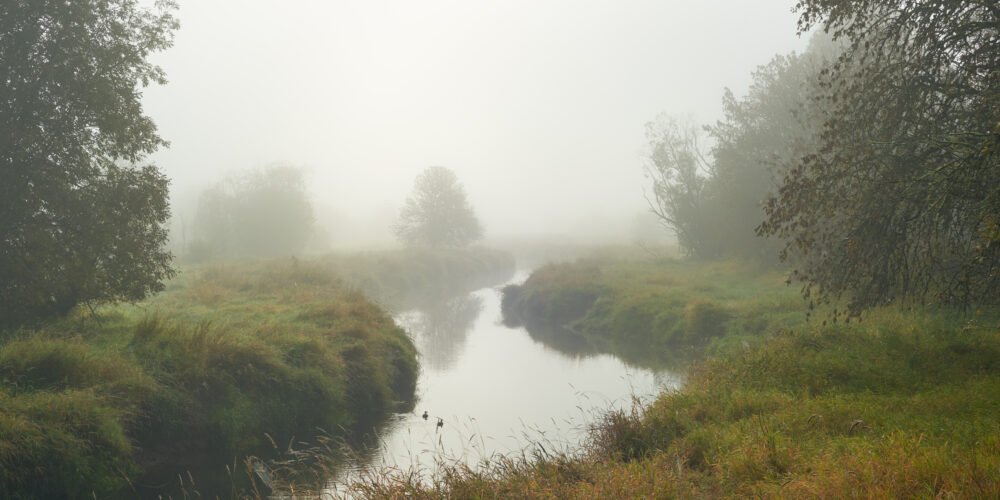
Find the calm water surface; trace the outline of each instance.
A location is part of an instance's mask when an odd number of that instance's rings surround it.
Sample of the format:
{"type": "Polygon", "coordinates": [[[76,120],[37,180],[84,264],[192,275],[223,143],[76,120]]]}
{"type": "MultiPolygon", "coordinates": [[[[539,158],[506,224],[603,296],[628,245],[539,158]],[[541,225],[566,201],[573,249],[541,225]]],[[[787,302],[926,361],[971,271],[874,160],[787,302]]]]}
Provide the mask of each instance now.
{"type": "MultiPolygon", "coordinates": [[[[480,460],[500,454],[517,454],[534,449],[538,442],[548,451],[573,451],[586,437],[588,424],[611,407],[629,407],[634,396],[647,400],[663,389],[678,388],[682,379],[674,373],[631,367],[612,355],[582,357],[565,354],[534,341],[523,328],[509,328],[501,325],[499,288],[484,288],[466,296],[439,301],[431,305],[397,315],[395,321],[409,332],[420,352],[421,373],[417,385],[417,403],[413,412],[395,415],[380,432],[378,448],[367,463],[349,465],[331,484],[331,490],[343,492],[343,486],[371,467],[390,467],[404,470],[417,469],[429,477],[439,463],[464,462],[474,467],[480,460]],[[430,418],[421,418],[425,410],[430,418]]],[[[522,282],[528,275],[520,272],[511,282],[522,282]]]]}

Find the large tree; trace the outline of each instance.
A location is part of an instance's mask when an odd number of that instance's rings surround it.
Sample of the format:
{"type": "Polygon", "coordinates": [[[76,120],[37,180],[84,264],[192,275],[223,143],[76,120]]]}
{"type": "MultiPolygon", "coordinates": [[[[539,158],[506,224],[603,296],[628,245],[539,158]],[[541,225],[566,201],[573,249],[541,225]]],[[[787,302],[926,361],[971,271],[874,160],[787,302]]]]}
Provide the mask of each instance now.
{"type": "Polygon", "coordinates": [[[136,166],[149,154],[164,144],[150,118],[144,115],[140,100],[142,86],[165,82],[162,70],[147,61],[149,53],[169,47],[177,25],[170,3],[160,1],[155,9],[142,8],[133,0],[9,0],[0,3],[0,247],[0,329],[64,313],[80,302],[144,298],[147,293],[161,289],[163,280],[171,276],[170,255],[163,249],[167,236],[164,225],[168,217],[167,180],[154,166],[136,166]]]}
{"type": "Polygon", "coordinates": [[[415,246],[444,247],[457,247],[467,245],[481,238],[483,229],[468,201],[463,188],[454,172],[442,166],[433,166],[426,169],[416,178],[412,195],[407,199],[393,228],[394,233],[405,244],[415,246]]]}
{"type": "Polygon", "coordinates": [[[973,304],[1000,302],[1000,56],[1000,7],[993,1],[945,0],[803,0],[798,3],[803,31],[818,24],[849,44],[849,49],[821,80],[822,90],[815,103],[829,112],[818,148],[799,162],[767,205],[767,219],[760,231],[788,238],[787,256],[796,255],[796,276],[804,282],[804,292],[825,299],[848,295],[852,314],[875,305],[893,302],[973,304]]]}

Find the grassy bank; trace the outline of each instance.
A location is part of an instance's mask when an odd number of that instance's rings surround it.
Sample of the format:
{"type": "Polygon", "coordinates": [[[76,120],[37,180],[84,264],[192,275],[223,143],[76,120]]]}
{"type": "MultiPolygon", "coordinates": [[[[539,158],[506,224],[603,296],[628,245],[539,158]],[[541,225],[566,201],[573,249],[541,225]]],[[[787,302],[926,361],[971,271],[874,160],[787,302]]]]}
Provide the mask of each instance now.
{"type": "Polygon", "coordinates": [[[657,347],[688,341],[691,329],[680,331],[678,324],[689,325],[691,304],[710,300],[727,318],[709,337],[706,359],[691,367],[683,390],[662,394],[652,405],[609,414],[595,424],[587,449],[571,457],[544,450],[516,459],[498,459],[475,471],[460,467],[446,468],[429,485],[410,475],[377,474],[359,490],[366,497],[469,498],[777,497],[868,498],[926,497],[995,498],[1000,494],[1000,315],[993,311],[901,310],[889,307],[867,313],[861,323],[825,322],[826,311],[816,311],[807,323],[808,306],[774,274],[750,274],[734,263],[695,264],[604,260],[542,270],[558,279],[525,284],[518,299],[540,305],[534,294],[556,294],[562,282],[576,299],[553,303],[534,319],[554,318],[592,338],[604,329],[627,328],[627,335],[646,335],[657,347]],[[637,311],[645,321],[628,322],[627,310],[637,311]],[[659,319],[649,310],[670,311],[671,318],[659,319]]]}
{"type": "Polygon", "coordinates": [[[416,353],[410,341],[386,313],[359,293],[345,288],[331,271],[314,263],[280,261],[254,264],[220,265],[186,270],[164,293],[135,306],[100,307],[95,317],[86,310],[42,330],[14,335],[0,347],[0,375],[3,381],[0,409],[1,484],[4,495],[53,496],[152,490],[164,482],[177,486],[176,475],[186,465],[197,475],[199,464],[214,463],[213,475],[225,474],[223,465],[238,456],[271,448],[268,436],[284,445],[294,436],[310,440],[318,427],[334,432],[368,426],[413,395],[417,370],[416,353]]]}
{"type": "MultiPolygon", "coordinates": [[[[47,497],[168,493],[179,497],[200,492],[225,493],[219,487],[252,488],[249,478],[258,478],[239,457],[252,454],[288,459],[287,446],[299,448],[319,434],[324,442],[367,432],[390,412],[411,406],[418,368],[416,352],[409,338],[366,293],[393,304],[428,291],[478,286],[501,272],[512,272],[513,262],[503,254],[486,250],[465,251],[403,251],[331,256],[309,261],[290,259],[262,262],[226,263],[184,269],[164,292],[139,304],[97,307],[95,315],[86,307],[37,331],[6,332],[0,350],[0,497],[47,497]]],[[[284,467],[285,472],[300,473],[302,468],[284,467]]],[[[327,479],[313,476],[316,485],[327,479]]]]}
{"type": "Polygon", "coordinates": [[[503,298],[504,320],[512,326],[524,326],[534,338],[553,347],[582,354],[610,352],[634,364],[654,367],[674,364],[698,355],[711,342],[752,342],[763,334],[804,320],[803,304],[796,290],[783,286],[784,277],[776,271],[765,271],[736,262],[721,262],[694,264],[674,259],[653,259],[640,254],[584,258],[573,263],[553,264],[537,269],[524,284],[505,287],[503,298]]]}

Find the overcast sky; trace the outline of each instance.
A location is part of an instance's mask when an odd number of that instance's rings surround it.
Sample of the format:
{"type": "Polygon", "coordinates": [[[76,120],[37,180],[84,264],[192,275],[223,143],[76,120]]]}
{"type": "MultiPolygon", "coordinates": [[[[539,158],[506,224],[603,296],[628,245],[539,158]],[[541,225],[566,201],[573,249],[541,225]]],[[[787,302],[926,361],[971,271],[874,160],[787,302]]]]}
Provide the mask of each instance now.
{"type": "Polygon", "coordinates": [[[587,224],[602,224],[643,210],[643,126],[661,112],[689,116],[701,124],[719,119],[722,92],[726,86],[741,94],[749,84],[751,71],[777,54],[805,48],[806,40],[796,36],[792,0],[598,0],[547,1],[397,0],[338,1],[334,0],[181,0],[177,15],[182,23],[174,47],[153,57],[167,71],[168,85],[145,89],[145,108],[171,146],[152,158],[172,179],[174,192],[183,195],[238,169],[281,162],[310,168],[312,195],[323,211],[333,207],[345,217],[359,218],[403,203],[417,174],[428,165],[442,165],[455,170],[490,233],[565,231],[587,224]]]}

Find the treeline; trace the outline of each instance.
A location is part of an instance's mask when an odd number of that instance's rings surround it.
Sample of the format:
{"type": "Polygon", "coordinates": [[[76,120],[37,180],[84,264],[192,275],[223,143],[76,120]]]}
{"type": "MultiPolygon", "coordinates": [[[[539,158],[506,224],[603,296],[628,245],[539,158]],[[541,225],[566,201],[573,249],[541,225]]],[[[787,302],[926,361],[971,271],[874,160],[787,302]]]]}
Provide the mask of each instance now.
{"type": "Polygon", "coordinates": [[[250,170],[231,175],[200,193],[190,243],[183,234],[184,259],[189,262],[201,262],[226,258],[255,257],[270,257],[301,254],[315,233],[314,209],[306,191],[305,171],[298,167],[275,165],[264,169],[250,170]]]}
{"type": "Polygon", "coordinates": [[[749,93],[740,99],[727,90],[723,100],[725,116],[719,123],[699,129],[665,117],[647,126],[650,149],[648,171],[654,182],[650,204],[664,223],[674,229],[685,252],[698,257],[739,256],[786,262],[807,297],[823,302],[844,297],[851,315],[873,306],[899,301],[912,304],[942,303],[964,307],[996,303],[1000,292],[1000,167],[1000,50],[1000,7],[992,3],[949,0],[844,2],[807,0],[798,3],[800,34],[821,26],[805,54],[781,55],[756,71],[749,93]],[[703,131],[714,143],[705,154],[697,143],[703,131]]]}
{"type": "MultiPolygon", "coordinates": [[[[180,251],[185,262],[194,263],[232,259],[300,255],[304,252],[326,250],[320,241],[322,230],[316,224],[315,210],[306,186],[308,174],[305,168],[283,165],[273,165],[265,168],[246,170],[232,174],[199,193],[195,214],[189,230],[183,223],[178,236],[180,251]]],[[[445,167],[433,166],[425,169],[415,179],[412,194],[405,201],[390,229],[402,246],[421,249],[448,249],[463,248],[479,240],[483,234],[483,227],[472,207],[456,174],[445,167]]]]}

